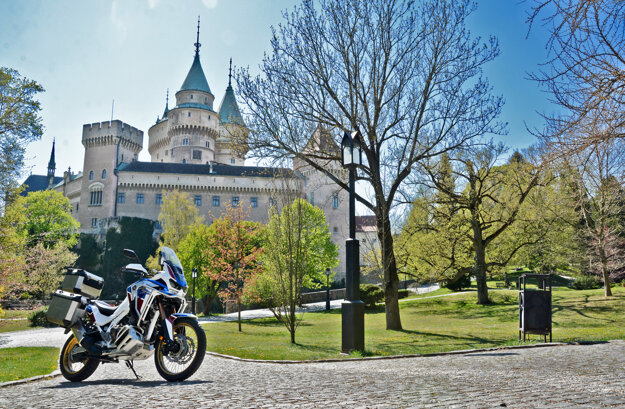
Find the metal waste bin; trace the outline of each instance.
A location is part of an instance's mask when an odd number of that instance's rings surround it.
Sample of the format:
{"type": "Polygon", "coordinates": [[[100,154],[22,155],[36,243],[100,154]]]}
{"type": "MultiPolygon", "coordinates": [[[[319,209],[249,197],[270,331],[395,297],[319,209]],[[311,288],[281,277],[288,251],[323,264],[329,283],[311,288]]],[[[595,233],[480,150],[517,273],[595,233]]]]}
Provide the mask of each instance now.
{"type": "Polygon", "coordinates": [[[524,274],[518,278],[519,300],[519,339],[521,339],[521,333],[524,342],[526,338],[526,334],[534,334],[543,335],[545,343],[547,335],[549,335],[549,342],[552,342],[552,299],[551,295],[552,291],[551,279],[551,275],[535,274],[524,274]],[[537,283],[537,289],[527,289],[528,280],[535,280],[537,283]]]}

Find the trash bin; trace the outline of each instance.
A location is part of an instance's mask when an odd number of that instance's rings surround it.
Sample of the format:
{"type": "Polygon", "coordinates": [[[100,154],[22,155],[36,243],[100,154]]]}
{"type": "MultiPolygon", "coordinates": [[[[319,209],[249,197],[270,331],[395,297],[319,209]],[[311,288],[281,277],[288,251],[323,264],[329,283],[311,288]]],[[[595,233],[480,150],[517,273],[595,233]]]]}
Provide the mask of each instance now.
{"type": "Polygon", "coordinates": [[[552,288],[550,275],[534,274],[524,274],[518,279],[519,299],[519,339],[521,339],[521,333],[524,342],[526,338],[526,334],[534,334],[543,335],[545,343],[548,334],[550,343],[552,340],[552,323],[551,296],[552,288]],[[527,289],[528,280],[536,280],[538,289],[527,289]]]}

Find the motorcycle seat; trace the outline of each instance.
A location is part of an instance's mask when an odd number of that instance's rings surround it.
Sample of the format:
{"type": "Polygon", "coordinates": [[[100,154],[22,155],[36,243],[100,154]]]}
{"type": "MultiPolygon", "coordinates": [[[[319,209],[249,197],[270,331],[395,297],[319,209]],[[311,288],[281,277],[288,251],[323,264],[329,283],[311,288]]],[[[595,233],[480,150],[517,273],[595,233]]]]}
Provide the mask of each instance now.
{"type": "Polygon", "coordinates": [[[96,300],[95,303],[100,313],[106,316],[110,316],[111,315],[115,312],[117,308],[116,306],[112,306],[104,302],[96,300]]]}

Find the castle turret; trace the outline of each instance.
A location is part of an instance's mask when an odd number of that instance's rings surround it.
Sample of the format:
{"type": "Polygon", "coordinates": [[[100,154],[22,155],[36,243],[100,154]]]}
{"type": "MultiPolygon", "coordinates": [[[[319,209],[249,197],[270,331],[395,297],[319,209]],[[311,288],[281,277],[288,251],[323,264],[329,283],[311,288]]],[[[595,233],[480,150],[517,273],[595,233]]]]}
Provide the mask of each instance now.
{"type": "Polygon", "coordinates": [[[82,142],[85,148],[80,204],[87,204],[80,207],[79,220],[82,228],[96,227],[98,218],[115,216],[116,190],[116,170],[123,163],[129,163],[136,160],[143,145],[143,131],[117,120],[88,124],[83,125],[82,142]]]}
{"type": "Polygon", "coordinates": [[[214,98],[201,65],[199,50],[199,17],[198,19],[197,41],[195,45],[195,56],[190,69],[179,91],[175,93],[176,101],[176,106],[169,111],[168,104],[162,118],[148,130],[149,138],[149,145],[148,149],[153,162],[167,162],[205,164],[215,160],[215,143],[218,134],[219,116],[213,109],[214,98]]]}
{"type": "Polygon", "coordinates": [[[232,59],[230,59],[229,79],[225,94],[219,107],[220,125],[219,137],[217,141],[217,151],[216,162],[235,165],[244,165],[245,156],[248,150],[247,139],[249,131],[246,126],[237,103],[231,83],[232,75],[232,59]]]}

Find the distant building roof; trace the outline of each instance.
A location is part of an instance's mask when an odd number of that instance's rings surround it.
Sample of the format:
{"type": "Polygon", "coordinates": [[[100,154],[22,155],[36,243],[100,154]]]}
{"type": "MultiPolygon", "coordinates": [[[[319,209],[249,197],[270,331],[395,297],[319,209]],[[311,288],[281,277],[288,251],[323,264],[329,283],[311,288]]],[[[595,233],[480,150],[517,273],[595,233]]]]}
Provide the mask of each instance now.
{"type": "Polygon", "coordinates": [[[211,91],[207,81],[200,62],[199,54],[197,51],[192,64],[192,65],[181,87],[180,91],[187,90],[197,90],[208,93],[211,93],[211,91]]]}
{"type": "Polygon", "coordinates": [[[356,232],[366,233],[367,232],[377,232],[376,215],[367,215],[365,216],[355,216],[356,232]]]}
{"type": "MultiPolygon", "coordinates": [[[[48,176],[44,175],[30,175],[22,184],[26,189],[20,194],[25,197],[28,193],[33,192],[47,190],[50,185],[48,176]]],[[[64,179],[61,177],[54,177],[52,185],[53,187],[64,179]]]]}
{"type": "Polygon", "coordinates": [[[154,162],[146,162],[134,161],[128,164],[124,163],[119,168],[119,172],[134,172],[157,173],[190,174],[205,175],[228,176],[263,177],[294,176],[292,169],[282,168],[243,166],[235,166],[216,163],[212,164],[212,174],[210,164],[188,164],[176,163],[154,162]]]}

